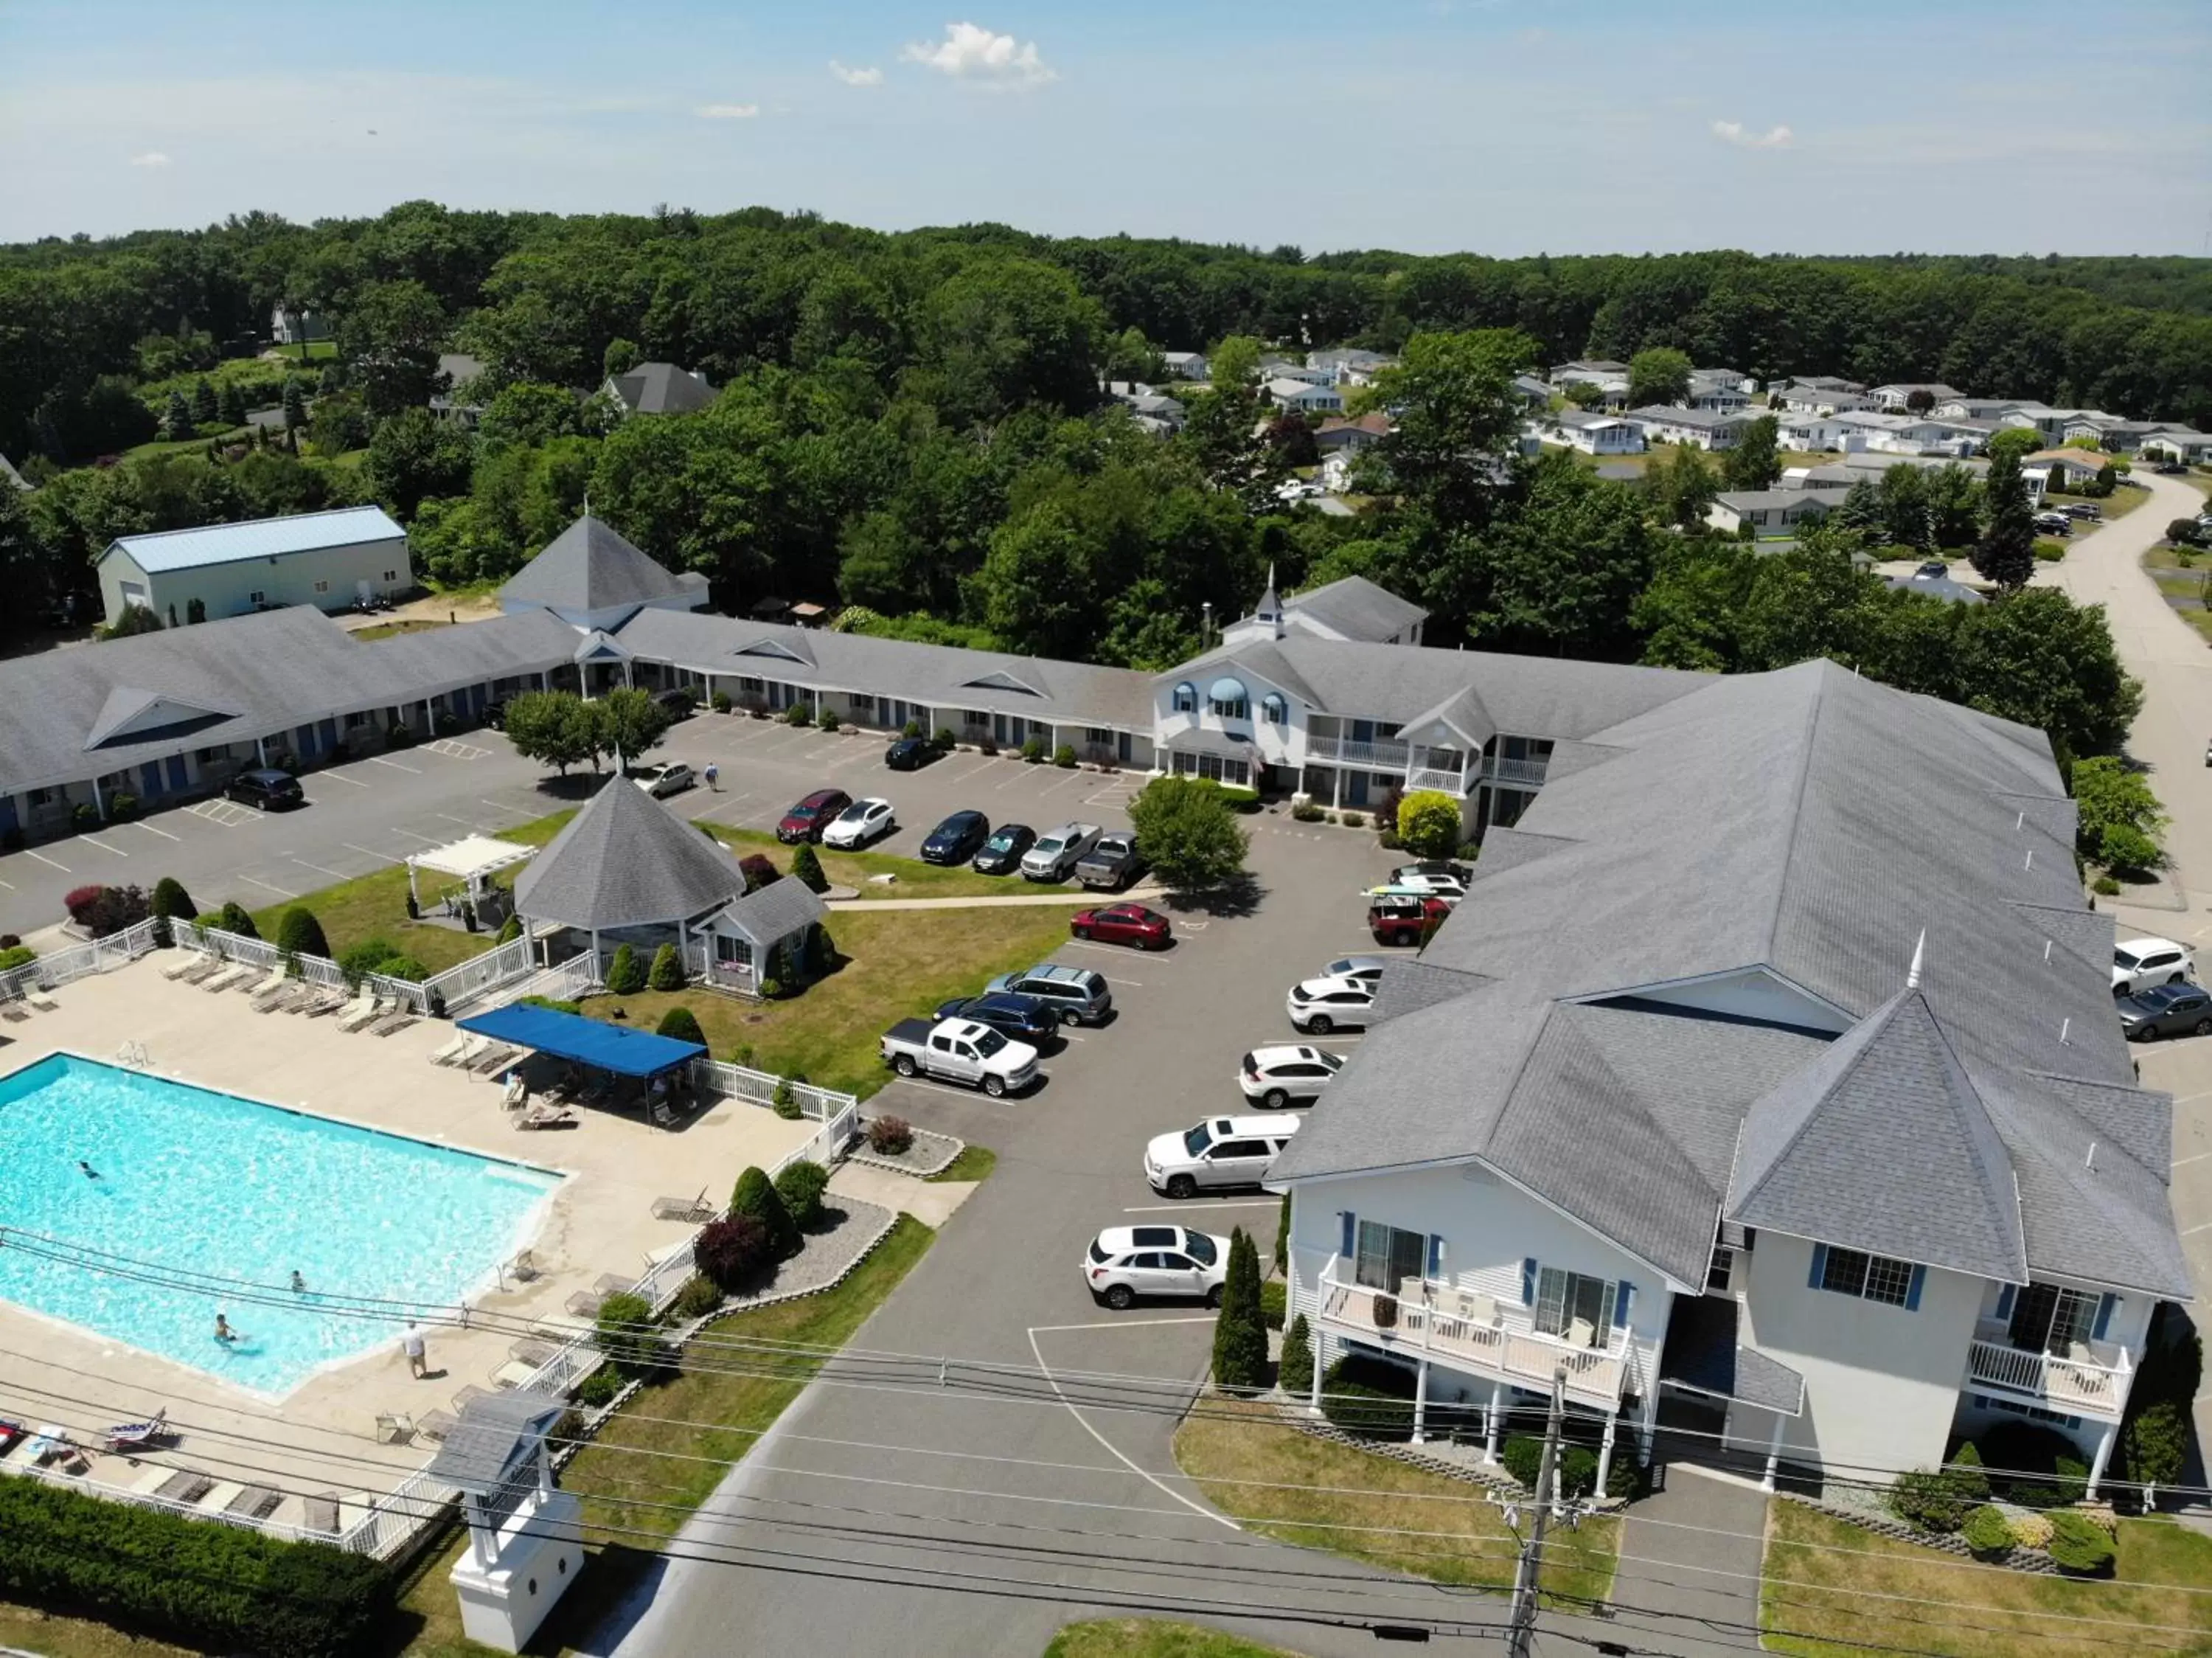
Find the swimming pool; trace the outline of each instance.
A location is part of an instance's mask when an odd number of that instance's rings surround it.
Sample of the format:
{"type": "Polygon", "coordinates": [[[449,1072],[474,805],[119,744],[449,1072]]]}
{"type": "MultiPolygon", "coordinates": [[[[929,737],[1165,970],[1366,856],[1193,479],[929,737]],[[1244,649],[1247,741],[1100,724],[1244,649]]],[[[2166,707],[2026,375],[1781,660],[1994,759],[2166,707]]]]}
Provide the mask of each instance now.
{"type": "Polygon", "coordinates": [[[351,1125],[68,1055],[55,1055],[0,1079],[0,1224],[169,1269],[280,1285],[298,1271],[309,1290],[295,1305],[241,1304],[214,1293],[97,1272],[0,1245],[0,1297],[267,1394],[289,1392],[319,1367],[398,1344],[398,1326],[316,1310],[314,1291],[447,1305],[474,1291],[522,1241],[562,1177],[538,1168],[351,1125]],[[213,1336],[219,1310],[243,1336],[228,1346],[213,1336]]]}

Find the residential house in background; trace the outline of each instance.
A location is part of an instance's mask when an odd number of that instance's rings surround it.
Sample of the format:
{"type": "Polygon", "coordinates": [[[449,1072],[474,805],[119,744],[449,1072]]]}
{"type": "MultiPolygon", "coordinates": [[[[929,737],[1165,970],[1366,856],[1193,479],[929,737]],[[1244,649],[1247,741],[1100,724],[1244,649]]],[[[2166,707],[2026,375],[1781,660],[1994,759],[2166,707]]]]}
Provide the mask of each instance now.
{"type": "Polygon", "coordinates": [[[1261,389],[1279,409],[1297,411],[1310,415],[1340,412],[1345,405],[1341,392],[1332,383],[1316,383],[1305,379],[1278,375],[1264,381],[1261,389]]]}
{"type": "Polygon", "coordinates": [[[25,492],[30,492],[34,489],[4,454],[0,454],[0,486],[10,486],[25,492]]]}
{"type": "Polygon", "coordinates": [[[670,363],[643,363],[624,374],[608,378],[603,390],[619,402],[624,414],[683,414],[700,411],[712,405],[716,394],[701,371],[683,369],[670,363]]]}
{"type": "Polygon", "coordinates": [[[270,326],[272,340],[277,346],[293,346],[331,339],[331,332],[325,320],[316,312],[286,308],[280,306],[271,310],[270,326]]]}
{"type": "Polygon", "coordinates": [[[1945,574],[1938,576],[1916,571],[1911,574],[1884,576],[1883,581],[1891,588],[1940,599],[1948,602],[1973,606],[1987,602],[1984,594],[1945,574]]]}
{"type": "Polygon", "coordinates": [[[1309,352],[1308,366],[1331,372],[1337,384],[1344,386],[1364,386],[1371,383],[1376,374],[1384,368],[1395,366],[1397,359],[1386,354],[1356,348],[1342,347],[1309,352]]]}
{"type": "Polygon", "coordinates": [[[1829,415],[1872,408],[1873,402],[1855,382],[1845,381],[1827,376],[1806,376],[1779,383],[1770,389],[1769,404],[1778,413],[1785,411],[1796,414],[1829,415]]]}
{"type": "Polygon", "coordinates": [[[1169,374],[1180,380],[1204,382],[1210,378],[1210,363],[1203,353],[1193,351],[1166,351],[1161,355],[1169,374]]]}
{"type": "Polygon", "coordinates": [[[428,406],[441,419],[450,421],[465,430],[474,430],[483,411],[483,403],[475,393],[474,383],[483,372],[484,365],[480,359],[465,354],[448,353],[439,356],[440,389],[431,394],[428,406]]]}
{"type": "Polygon", "coordinates": [[[1757,536],[1785,533],[1804,522],[1823,517],[1833,504],[1820,491],[1775,489],[1764,491],[1724,491],[1716,497],[1705,516],[1708,524],[1725,533],[1740,533],[1745,525],[1750,526],[1757,536]]]}
{"type": "Polygon", "coordinates": [[[1363,451],[1389,435],[1394,426],[1389,416],[1380,411],[1374,411],[1350,418],[1333,417],[1323,420],[1315,432],[1316,443],[1324,455],[1342,452],[1353,454],[1363,451]]]}
{"type": "Polygon", "coordinates": [[[2082,485],[2094,480],[2110,462],[2109,457],[2099,452],[2076,448],[2061,448],[2040,451],[2021,458],[2021,465],[2023,474],[2035,472],[2045,479],[2044,488],[2077,492],[2082,485]]]}
{"type": "MultiPolygon", "coordinates": [[[[2093,1496],[2105,1477],[2155,1304],[2192,1294],[2166,1192],[2172,1101],[2138,1087],[2109,999],[2112,917],[2082,907],[2073,859],[2075,813],[2043,733],[1811,661],[1776,672],[1662,683],[1549,750],[1545,788],[1516,826],[1491,828],[1467,896],[1419,956],[1385,967],[1371,1027],[1267,1173],[1291,1193],[1287,1313],[1307,1317],[1321,1360],[1364,1353],[1413,1371],[1414,1440],[1448,1403],[1496,1460],[1505,1433],[1537,1417],[1562,1367],[1569,1411],[1596,1426],[1600,1488],[1632,1423],[1639,1456],[1667,1429],[1676,1456],[1859,1480],[1941,1462],[1955,1439],[2027,1418],[2078,1445],[2093,1496]]],[[[1552,718],[1600,706],[1553,699],[1552,718]]]]}
{"type": "Polygon", "coordinates": [[[1546,381],[1532,375],[1522,374],[1515,376],[1513,382],[1514,388],[1531,411],[1547,410],[1555,389],[1546,381]]]}
{"type": "Polygon", "coordinates": [[[1940,402],[1929,412],[1940,418],[1998,421],[2022,405],[2022,399],[1974,397],[1954,395],[1940,402]]]}
{"type": "Polygon", "coordinates": [[[1281,380],[1296,381],[1316,386],[1333,386],[1337,382],[1334,369],[1299,363],[1279,354],[1269,354],[1261,357],[1257,369],[1258,378],[1263,382],[1281,380]]]}
{"type": "Polygon", "coordinates": [[[1759,391],[1759,382],[1755,378],[1730,367],[1703,367],[1692,369],[1691,385],[1693,396],[1701,390],[1737,393],[1747,399],[1759,391]]]}
{"type": "Polygon", "coordinates": [[[1419,645],[1428,612],[1362,576],[1346,576],[1279,600],[1272,567],[1266,589],[1251,615],[1227,623],[1221,631],[1222,643],[1233,644],[1260,639],[1301,637],[1382,645],[1419,645]]]}
{"type": "Polygon", "coordinates": [[[169,623],[190,619],[195,600],[207,619],[305,604],[326,612],[345,611],[367,598],[394,596],[414,587],[405,533],[377,506],[362,506],[258,521],[123,536],[111,543],[94,563],[107,623],[112,625],[129,606],[143,607],[169,623]]]}
{"type": "Polygon", "coordinates": [[[2146,457],[2197,465],[2212,461],[2212,436],[2191,428],[2167,425],[2142,439],[2139,452],[2146,457]]]}
{"type": "Polygon", "coordinates": [[[1652,405],[1628,411],[1623,418],[1640,427],[1647,442],[1665,442],[1714,450],[1731,448],[1745,427],[1758,416],[1743,411],[1741,406],[1731,412],[1697,406],[1652,405]]]}
{"type": "Polygon", "coordinates": [[[1619,416],[1570,408],[1535,418],[1527,430],[1544,443],[1569,447],[1595,456],[1643,453],[1646,446],[1644,429],[1635,421],[1619,416]]]}
{"type": "Polygon", "coordinates": [[[1911,400],[1916,393],[1926,393],[1929,399],[1929,410],[1961,396],[1958,391],[1941,382],[1895,382],[1873,387],[1868,393],[1875,407],[1884,410],[1899,412],[1909,411],[1911,400]]]}

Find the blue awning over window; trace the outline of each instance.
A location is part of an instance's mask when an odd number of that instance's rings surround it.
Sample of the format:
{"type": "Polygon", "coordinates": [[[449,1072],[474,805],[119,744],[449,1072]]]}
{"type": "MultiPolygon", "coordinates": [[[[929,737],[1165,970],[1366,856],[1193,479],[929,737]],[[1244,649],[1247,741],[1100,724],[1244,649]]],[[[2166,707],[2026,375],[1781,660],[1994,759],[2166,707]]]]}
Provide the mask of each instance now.
{"type": "Polygon", "coordinates": [[[1279,717],[1287,712],[1286,700],[1278,693],[1269,693],[1262,701],[1262,709],[1273,717],[1279,717]]]}
{"type": "Polygon", "coordinates": [[[598,1069],[629,1076],[649,1077],[677,1069],[708,1054],[705,1046],[549,1009],[517,1003],[455,1021],[456,1027],[598,1069]]]}
{"type": "Polygon", "coordinates": [[[1234,677],[1224,676],[1213,681],[1209,690],[1209,699],[1217,703],[1231,703],[1249,702],[1249,693],[1242,682],[1234,677]]]}
{"type": "Polygon", "coordinates": [[[1197,696],[1196,688],[1192,682],[1183,681],[1176,683],[1172,694],[1174,703],[1178,705],[1187,702],[1195,704],[1197,696]]]}

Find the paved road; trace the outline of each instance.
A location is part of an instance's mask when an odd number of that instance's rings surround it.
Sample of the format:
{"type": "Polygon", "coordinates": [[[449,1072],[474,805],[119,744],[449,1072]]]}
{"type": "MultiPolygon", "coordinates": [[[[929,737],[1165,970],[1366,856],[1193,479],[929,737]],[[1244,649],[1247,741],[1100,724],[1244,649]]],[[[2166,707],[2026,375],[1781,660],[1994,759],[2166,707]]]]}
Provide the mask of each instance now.
{"type": "MultiPolygon", "coordinates": [[[[2212,738],[2212,648],[2169,607],[2138,564],[2143,552],[2161,538],[2167,521],[2202,511],[2204,496],[2184,482],[2139,472],[2153,492],[2149,503],[2075,544],[2062,564],[2039,573],[2080,600],[2106,605],[2118,647],[2128,670],[2145,683],[2145,704],[2130,736],[2129,753],[2144,766],[2172,820],[2166,841],[2176,864],[2173,883],[2186,909],[2117,905],[2122,930],[2168,936],[2190,943],[2203,959],[2212,949],[2212,769],[2204,765],[2206,742],[2212,738]]],[[[2191,1039],[2142,1050],[2139,1065],[2144,1084],[2170,1091],[2175,1098],[2172,1204],[2203,1308],[2212,1308],[2212,1039],[2191,1039]]],[[[2199,1393],[2194,1411],[2199,1446],[2212,1444],[2212,1385],[2199,1393]]],[[[2212,969],[2201,959],[2200,978],[2212,969]]]]}

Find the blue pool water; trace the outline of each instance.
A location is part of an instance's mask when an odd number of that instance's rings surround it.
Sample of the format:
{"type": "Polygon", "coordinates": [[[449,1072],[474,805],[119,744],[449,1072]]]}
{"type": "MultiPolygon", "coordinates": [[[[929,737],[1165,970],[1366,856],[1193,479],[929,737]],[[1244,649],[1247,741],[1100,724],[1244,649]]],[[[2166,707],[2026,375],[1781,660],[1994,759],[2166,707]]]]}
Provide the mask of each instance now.
{"type": "Polygon", "coordinates": [[[76,1058],[58,1055],[0,1079],[0,1226],[167,1268],[265,1284],[286,1284],[297,1269],[310,1294],[283,1307],[240,1303],[216,1292],[142,1282],[41,1258],[0,1240],[0,1297],[267,1394],[289,1392],[319,1366],[398,1344],[399,1326],[315,1310],[314,1291],[451,1305],[483,1284],[521,1236],[561,1177],[522,1165],[367,1130],[76,1058]],[[218,1310],[244,1337],[228,1347],[213,1336],[218,1310]],[[87,1179],[80,1159],[101,1176],[87,1179]]]}

